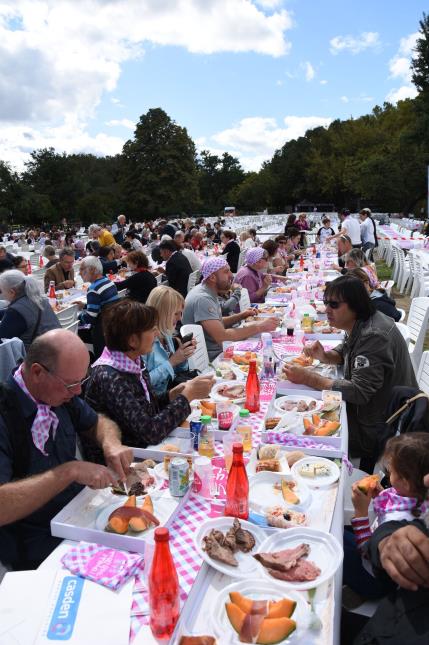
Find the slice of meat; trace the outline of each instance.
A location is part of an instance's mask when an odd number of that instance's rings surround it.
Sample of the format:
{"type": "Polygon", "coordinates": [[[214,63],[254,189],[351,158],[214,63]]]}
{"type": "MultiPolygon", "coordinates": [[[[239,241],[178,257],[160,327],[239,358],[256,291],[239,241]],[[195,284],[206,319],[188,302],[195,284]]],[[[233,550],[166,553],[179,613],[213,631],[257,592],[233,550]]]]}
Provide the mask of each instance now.
{"type": "Polygon", "coordinates": [[[247,553],[251,551],[254,547],[256,543],[253,534],[249,531],[240,527],[236,532],[235,536],[237,545],[240,551],[247,553]]]}
{"type": "Polygon", "coordinates": [[[314,400],[312,400],[308,405],[308,411],[310,411],[316,408],[317,404],[318,403],[314,400]]]}
{"type": "Polygon", "coordinates": [[[320,575],[321,571],[313,562],[304,559],[300,559],[296,566],[285,571],[281,571],[274,569],[266,569],[274,578],[290,582],[302,582],[313,581],[320,575]]]}
{"type": "Polygon", "coordinates": [[[203,538],[203,549],[210,557],[223,563],[232,566],[237,567],[238,563],[231,550],[225,547],[220,545],[214,538],[209,535],[203,538]]]}
{"type": "Polygon", "coordinates": [[[309,407],[305,400],[299,400],[297,406],[297,412],[303,412],[308,411],[309,407]]]}
{"type": "Polygon", "coordinates": [[[266,614],[260,613],[252,613],[245,614],[245,618],[242,625],[241,629],[239,633],[239,638],[240,642],[247,643],[255,643],[256,641],[266,614]]]}
{"type": "Polygon", "coordinates": [[[295,409],[297,405],[298,404],[294,401],[285,401],[285,402],[283,405],[283,409],[286,411],[291,411],[295,409]]]}
{"type": "Polygon", "coordinates": [[[281,571],[286,571],[291,568],[295,567],[298,561],[309,554],[310,550],[310,546],[304,543],[292,549],[286,549],[281,551],[270,553],[260,553],[253,555],[264,567],[274,569],[281,571]]]}

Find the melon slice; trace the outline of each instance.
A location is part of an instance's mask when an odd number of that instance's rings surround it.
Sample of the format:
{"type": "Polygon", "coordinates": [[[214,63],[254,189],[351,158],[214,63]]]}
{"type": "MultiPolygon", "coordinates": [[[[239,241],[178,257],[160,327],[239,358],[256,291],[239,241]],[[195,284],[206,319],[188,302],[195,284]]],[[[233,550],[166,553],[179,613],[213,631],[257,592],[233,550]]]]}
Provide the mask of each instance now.
{"type": "Polygon", "coordinates": [[[328,421],[316,429],[315,428],[314,435],[317,436],[330,436],[336,433],[340,427],[340,423],[338,422],[332,421],[328,421]]]}
{"type": "MultiPolygon", "coordinates": [[[[262,623],[256,642],[261,645],[273,645],[280,642],[289,636],[296,628],[296,622],[290,618],[284,617],[278,618],[265,618],[262,623]]],[[[233,603],[226,603],[225,607],[227,614],[232,626],[237,633],[241,631],[246,615],[238,606],[233,603]]]]}
{"type": "MultiPolygon", "coordinates": [[[[268,611],[267,618],[291,617],[296,607],[296,602],[286,598],[278,601],[268,601],[268,611]]],[[[229,594],[231,602],[238,606],[244,613],[250,613],[252,610],[253,600],[237,592],[231,592],[229,594]]]]}
{"type": "Polygon", "coordinates": [[[300,500],[299,498],[289,485],[288,486],[289,482],[285,480],[281,480],[281,488],[284,501],[290,504],[298,504],[300,500]]]}
{"type": "MultiPolygon", "coordinates": [[[[133,517],[130,519],[129,526],[131,530],[137,532],[141,532],[147,529],[152,523],[146,513],[144,517],[133,517]]],[[[141,508],[142,511],[146,511],[152,515],[154,511],[152,502],[151,498],[148,494],[145,498],[141,508]]]]}
{"type": "Polygon", "coordinates": [[[369,475],[358,481],[357,486],[359,490],[365,494],[369,493],[374,494],[375,491],[379,482],[379,475],[369,475]]]}
{"type": "Polygon", "coordinates": [[[136,507],[136,496],[134,495],[132,495],[128,497],[128,499],[123,506],[126,507],[136,507]]]}
{"type": "Polygon", "coordinates": [[[153,514],[154,512],[153,503],[151,498],[148,494],[145,498],[141,508],[144,510],[148,511],[153,514]]]}

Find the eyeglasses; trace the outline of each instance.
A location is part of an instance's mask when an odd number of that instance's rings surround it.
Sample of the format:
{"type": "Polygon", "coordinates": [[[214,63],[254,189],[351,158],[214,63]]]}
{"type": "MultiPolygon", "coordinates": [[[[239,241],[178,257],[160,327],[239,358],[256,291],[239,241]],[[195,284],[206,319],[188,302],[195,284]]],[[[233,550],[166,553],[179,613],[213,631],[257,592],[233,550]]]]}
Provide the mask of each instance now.
{"type": "Polygon", "coordinates": [[[87,381],[89,380],[90,376],[88,375],[82,379],[76,382],[70,384],[66,383],[63,379],[54,373],[47,367],[40,363],[38,364],[51,376],[56,379],[68,390],[70,390],[79,386],[80,387],[87,381]]]}
{"type": "Polygon", "coordinates": [[[340,305],[344,303],[344,301],[327,300],[323,300],[324,304],[327,308],[328,305],[331,309],[338,309],[340,305]]]}

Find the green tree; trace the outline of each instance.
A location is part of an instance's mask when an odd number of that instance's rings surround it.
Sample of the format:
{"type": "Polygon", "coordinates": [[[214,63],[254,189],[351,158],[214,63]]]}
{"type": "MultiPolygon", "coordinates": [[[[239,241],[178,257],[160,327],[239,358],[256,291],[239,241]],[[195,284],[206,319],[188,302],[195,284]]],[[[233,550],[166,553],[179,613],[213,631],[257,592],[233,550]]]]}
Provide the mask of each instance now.
{"type": "Polygon", "coordinates": [[[211,153],[204,149],[200,154],[198,160],[199,184],[201,200],[201,205],[204,212],[216,214],[229,204],[231,191],[243,181],[245,173],[238,159],[226,152],[220,157],[211,153]]]}
{"type": "Polygon", "coordinates": [[[122,185],[127,211],[131,216],[140,220],[195,209],[199,203],[198,183],[195,146],[186,129],[178,125],[160,108],[155,108],[141,116],[135,131],[134,139],[126,142],[123,149],[122,185]]]}

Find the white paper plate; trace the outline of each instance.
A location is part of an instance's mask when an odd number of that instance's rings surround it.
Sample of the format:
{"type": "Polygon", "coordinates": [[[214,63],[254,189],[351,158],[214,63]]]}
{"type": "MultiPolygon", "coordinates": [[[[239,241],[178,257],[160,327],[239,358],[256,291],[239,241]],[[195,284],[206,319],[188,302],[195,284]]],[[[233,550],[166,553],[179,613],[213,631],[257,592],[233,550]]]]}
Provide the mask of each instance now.
{"type": "MultiPolygon", "coordinates": [[[[153,504],[155,517],[160,521],[160,527],[164,525],[178,504],[174,499],[168,497],[162,491],[155,491],[150,494],[153,504]]],[[[97,515],[95,522],[95,528],[99,530],[105,530],[110,514],[116,509],[124,505],[127,497],[121,496],[118,501],[102,508],[97,515]]],[[[140,537],[144,539],[152,536],[156,527],[152,527],[147,530],[139,533],[128,530],[125,535],[131,535],[134,537],[140,537]]],[[[137,506],[141,506],[144,500],[144,496],[137,498],[137,506]]]]}
{"type": "Polygon", "coordinates": [[[225,386],[231,386],[231,387],[239,385],[244,385],[244,383],[240,383],[236,381],[222,381],[215,384],[212,389],[210,395],[212,400],[221,402],[229,400],[233,401],[234,403],[241,402],[245,400],[245,386],[244,388],[242,396],[234,397],[227,397],[222,395],[218,393],[219,389],[225,386]]]}
{"type": "Polygon", "coordinates": [[[274,400],[274,405],[275,409],[284,414],[287,412],[292,412],[295,414],[308,414],[315,413],[323,407],[323,401],[315,399],[309,396],[293,395],[287,395],[278,398],[274,400]],[[312,401],[316,401],[316,407],[309,411],[302,412],[298,412],[294,409],[289,411],[285,410],[282,406],[286,401],[295,402],[304,401],[308,404],[312,401]]]}
{"type": "Polygon", "coordinates": [[[298,527],[271,534],[256,552],[271,553],[287,549],[292,549],[303,543],[310,545],[310,552],[307,559],[321,569],[321,573],[314,581],[300,582],[290,582],[278,580],[270,575],[265,567],[259,563],[260,570],[265,578],[280,585],[285,589],[306,590],[317,587],[330,579],[341,565],[343,558],[343,548],[333,535],[318,530],[305,527],[298,527]]]}
{"type": "MultiPolygon", "coordinates": [[[[249,477],[250,477],[256,474],[256,466],[258,461],[257,454],[257,449],[253,449],[249,461],[246,467],[247,472],[249,477]]],[[[279,461],[280,463],[281,471],[277,474],[290,474],[290,468],[288,463],[286,459],[285,452],[287,451],[281,450],[279,461]]],[[[268,471],[260,471],[263,472],[270,472],[268,471]]]]}
{"type": "Polygon", "coordinates": [[[164,451],[166,455],[172,452],[177,452],[185,454],[193,454],[193,447],[188,451],[190,441],[188,437],[182,437],[168,436],[159,443],[159,444],[147,446],[147,449],[163,451],[163,445],[174,445],[178,447],[178,451],[164,451]]]}
{"type": "Polygon", "coordinates": [[[340,476],[340,470],[337,464],[333,461],[322,457],[309,456],[299,460],[292,465],[291,472],[296,480],[304,482],[309,488],[324,488],[328,487],[337,481],[340,476]],[[329,467],[331,474],[330,476],[321,476],[313,478],[303,477],[300,474],[300,470],[305,464],[321,463],[329,467]]]}
{"type": "Polygon", "coordinates": [[[267,471],[262,471],[251,477],[249,481],[249,504],[256,512],[264,514],[267,508],[275,506],[280,506],[286,509],[301,511],[307,509],[311,503],[312,495],[307,485],[303,482],[302,478],[297,478],[290,474],[285,474],[267,471]],[[283,498],[281,491],[274,488],[275,484],[282,481],[280,480],[295,481],[296,485],[294,491],[299,498],[299,504],[293,504],[286,502],[283,498]]]}
{"type": "MultiPolygon", "coordinates": [[[[294,612],[291,617],[297,624],[296,630],[286,639],[278,642],[282,645],[290,644],[294,645],[303,641],[303,637],[307,636],[306,642],[310,642],[310,636],[307,632],[310,619],[310,613],[308,605],[302,595],[293,591],[287,591],[281,586],[269,581],[254,578],[247,580],[240,580],[222,589],[217,596],[212,613],[212,622],[215,633],[218,638],[227,638],[228,645],[241,645],[239,638],[228,618],[225,608],[225,603],[230,602],[229,593],[235,591],[255,600],[270,600],[277,601],[285,598],[289,598],[297,603],[294,612]]],[[[220,639],[218,643],[225,642],[220,639]]]]}
{"type": "Polygon", "coordinates": [[[194,537],[194,542],[197,550],[201,557],[211,566],[222,573],[234,578],[248,578],[256,575],[259,568],[259,564],[251,555],[257,552],[266,538],[266,535],[262,529],[244,520],[240,520],[241,527],[252,532],[256,542],[255,546],[251,552],[247,553],[238,552],[234,554],[239,564],[237,568],[223,563],[212,558],[202,549],[202,539],[213,529],[217,529],[225,533],[233,524],[234,518],[223,516],[206,520],[199,528],[194,537]]]}
{"type": "MultiPolygon", "coordinates": [[[[282,359],[285,363],[292,363],[292,365],[299,367],[303,367],[306,369],[314,368],[319,366],[320,364],[320,360],[318,359],[313,359],[313,363],[310,365],[306,366],[298,365],[300,364],[294,362],[294,360],[300,354],[294,354],[296,355],[283,356],[282,359]]],[[[307,335],[307,332],[304,333],[307,335]]]]}

